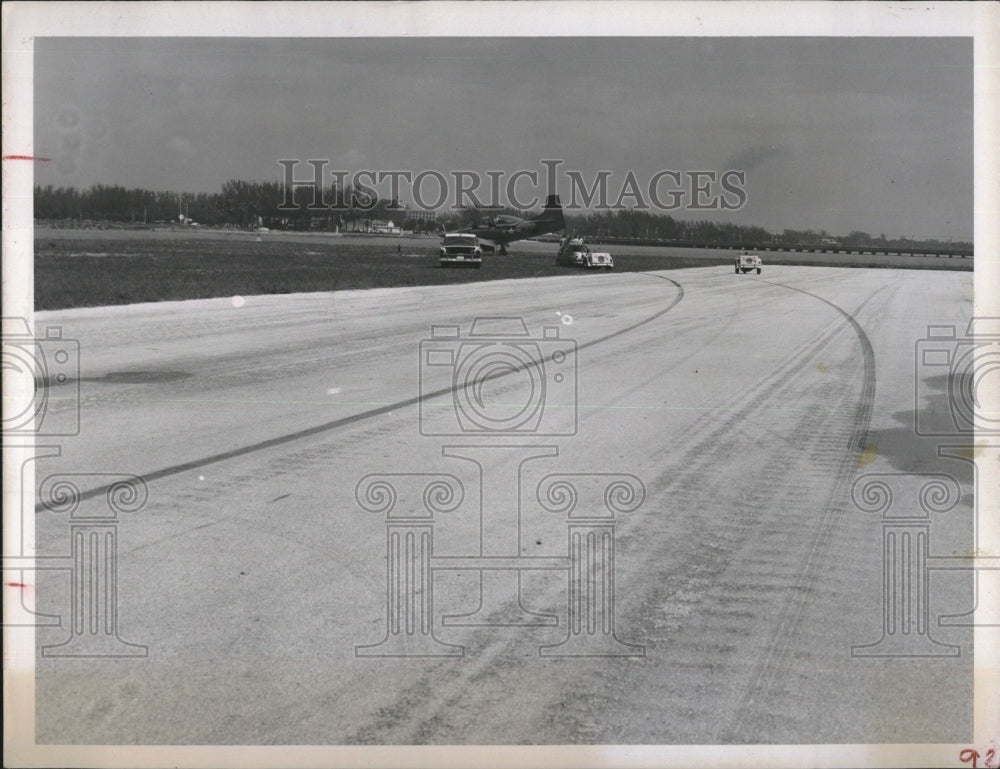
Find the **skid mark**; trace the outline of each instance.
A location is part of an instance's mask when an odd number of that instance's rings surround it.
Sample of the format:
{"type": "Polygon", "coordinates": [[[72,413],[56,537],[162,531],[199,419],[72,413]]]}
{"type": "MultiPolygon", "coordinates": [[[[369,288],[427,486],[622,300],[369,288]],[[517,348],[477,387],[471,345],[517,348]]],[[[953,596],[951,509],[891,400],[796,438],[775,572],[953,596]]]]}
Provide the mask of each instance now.
{"type": "MultiPolygon", "coordinates": [[[[382,406],[308,428],[210,456],[143,474],[144,480],[148,483],[194,470],[213,464],[244,456],[325,433],[398,410],[411,407],[431,399],[460,392],[475,384],[473,380],[382,406]]],[[[578,345],[577,351],[595,346],[614,339],[655,321],[675,307],[684,298],[684,288],[680,283],[668,277],[646,273],[638,273],[671,283],[677,290],[677,294],[667,306],[645,318],[624,328],[578,345]]],[[[80,492],[75,499],[81,501],[108,493],[109,485],[80,492]]],[[[538,363],[533,362],[506,371],[501,377],[519,373],[538,363]]],[[[35,512],[41,512],[47,509],[45,501],[36,503],[35,512]]],[[[553,356],[549,355],[539,363],[549,363],[553,356]]]]}
{"type": "Polygon", "coordinates": [[[786,285],[760,281],[808,295],[831,307],[845,319],[855,333],[862,348],[863,362],[862,387],[852,418],[852,429],[848,446],[840,458],[834,484],[808,552],[795,582],[796,589],[784,604],[764,652],[755,665],[748,684],[732,717],[720,735],[723,741],[742,742],[748,734],[756,733],[755,725],[767,716],[762,710],[779,695],[789,668],[789,661],[794,656],[799,627],[815,588],[819,582],[828,553],[848,500],[850,484],[854,477],[866,444],[875,394],[876,382],[875,356],[870,339],[854,316],[885,287],[878,288],[852,314],[820,296],[786,285]]]}

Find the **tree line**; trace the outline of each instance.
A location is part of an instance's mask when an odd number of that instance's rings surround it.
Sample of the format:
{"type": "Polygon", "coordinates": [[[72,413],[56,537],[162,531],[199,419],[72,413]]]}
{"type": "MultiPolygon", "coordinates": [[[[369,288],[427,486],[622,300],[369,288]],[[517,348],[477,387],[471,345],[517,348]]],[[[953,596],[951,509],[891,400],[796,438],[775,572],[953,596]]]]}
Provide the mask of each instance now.
{"type": "Polygon", "coordinates": [[[973,249],[972,243],[965,241],[942,241],[935,239],[918,240],[905,237],[887,238],[885,234],[873,235],[865,231],[855,230],[845,235],[835,236],[823,229],[785,229],[780,232],[772,232],[759,226],[703,221],[678,220],[669,215],[658,215],[646,211],[618,210],[581,215],[566,215],[567,233],[584,237],[642,238],[648,239],[703,242],[762,244],[771,243],[814,245],[834,244],[853,247],[868,246],[887,248],[932,248],[946,244],[957,249],[973,249]]]}
{"type": "Polygon", "coordinates": [[[34,218],[45,221],[96,222],[142,224],[173,223],[195,223],[206,226],[248,228],[263,226],[284,229],[334,229],[362,219],[399,219],[406,211],[393,201],[360,198],[350,189],[297,187],[293,190],[277,182],[253,182],[229,180],[218,193],[184,193],[131,189],[115,185],[94,185],[85,191],[70,187],[36,186],[34,190],[34,218]]]}
{"type": "MultiPolygon", "coordinates": [[[[297,186],[294,190],[281,183],[228,180],[217,193],[176,193],[98,184],[83,190],[72,187],[35,186],[34,193],[35,220],[76,226],[92,224],[149,225],[177,222],[215,227],[254,228],[331,231],[357,228],[373,221],[389,221],[413,231],[438,231],[465,226],[478,220],[483,213],[463,208],[432,220],[414,218],[396,201],[360,196],[350,188],[297,186]]],[[[857,230],[835,238],[825,231],[786,229],[779,233],[760,227],[721,222],[679,220],[669,215],[628,209],[588,213],[566,214],[566,233],[580,236],[732,243],[763,243],[774,242],[818,245],[828,242],[847,246],[932,247],[943,244],[937,240],[914,240],[902,236],[892,239],[857,230]]],[[[512,209],[490,210],[488,214],[507,213],[524,216],[529,213],[512,209]]],[[[973,248],[970,242],[946,242],[955,248],[973,248]]]]}
{"type": "Polygon", "coordinates": [[[722,222],[678,220],[669,215],[662,215],[644,211],[622,209],[587,214],[566,216],[566,229],[569,234],[590,237],[642,238],[661,240],[731,242],[769,242],[773,235],[763,228],[722,222]]]}

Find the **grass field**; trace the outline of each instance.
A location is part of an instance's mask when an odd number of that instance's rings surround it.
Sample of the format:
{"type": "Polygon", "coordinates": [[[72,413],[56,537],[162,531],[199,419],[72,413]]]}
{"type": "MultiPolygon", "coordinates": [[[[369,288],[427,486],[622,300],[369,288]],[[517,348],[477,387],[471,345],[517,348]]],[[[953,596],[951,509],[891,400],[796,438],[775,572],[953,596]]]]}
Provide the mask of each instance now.
{"type": "MultiPolygon", "coordinates": [[[[515,243],[509,257],[485,256],[481,269],[439,268],[437,260],[438,240],[423,238],[377,238],[268,234],[259,239],[250,233],[164,232],[38,231],[35,241],[35,308],[40,310],[240,295],[275,294],[416,285],[427,285],[573,274],[574,269],[554,265],[555,245],[530,242],[515,243]]],[[[643,271],[732,264],[733,252],[643,247],[612,247],[616,271],[643,271]]],[[[764,253],[766,264],[820,264],[860,266],[903,266],[936,269],[972,269],[972,260],[959,260],[836,255],[764,253]]]]}

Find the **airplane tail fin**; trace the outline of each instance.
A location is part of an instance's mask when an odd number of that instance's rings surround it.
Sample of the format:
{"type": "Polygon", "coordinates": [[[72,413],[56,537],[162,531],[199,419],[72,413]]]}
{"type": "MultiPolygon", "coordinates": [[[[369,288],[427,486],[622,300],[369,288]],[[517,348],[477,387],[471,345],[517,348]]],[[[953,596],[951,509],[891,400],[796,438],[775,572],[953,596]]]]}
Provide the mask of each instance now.
{"type": "Polygon", "coordinates": [[[556,231],[564,228],[565,224],[563,214],[563,209],[558,195],[552,194],[547,197],[545,205],[541,214],[534,219],[537,221],[543,221],[547,223],[551,223],[549,231],[556,231]]]}

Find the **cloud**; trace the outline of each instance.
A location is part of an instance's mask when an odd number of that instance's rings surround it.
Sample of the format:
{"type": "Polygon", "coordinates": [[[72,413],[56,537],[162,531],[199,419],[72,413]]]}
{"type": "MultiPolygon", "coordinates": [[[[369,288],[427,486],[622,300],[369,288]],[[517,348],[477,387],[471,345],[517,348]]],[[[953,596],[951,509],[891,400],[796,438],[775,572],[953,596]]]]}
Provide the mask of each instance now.
{"type": "Polygon", "coordinates": [[[771,159],[788,155],[790,150],[780,145],[771,144],[748,147],[726,159],[725,168],[735,170],[749,170],[761,165],[771,159]]]}
{"type": "Polygon", "coordinates": [[[182,137],[172,137],[167,143],[168,148],[175,153],[187,157],[194,157],[197,151],[195,145],[188,140],[182,137]]]}

